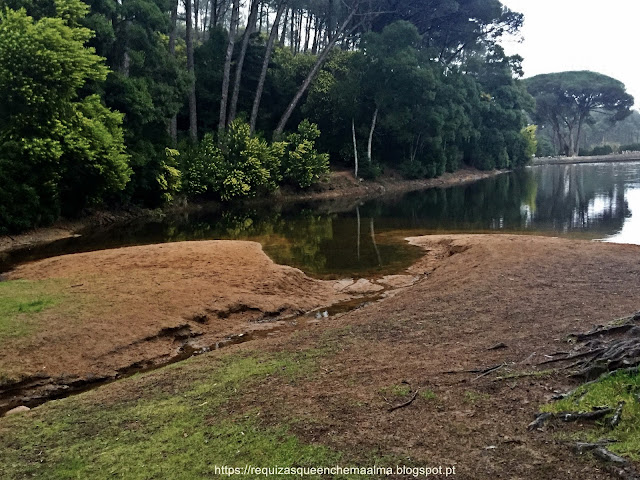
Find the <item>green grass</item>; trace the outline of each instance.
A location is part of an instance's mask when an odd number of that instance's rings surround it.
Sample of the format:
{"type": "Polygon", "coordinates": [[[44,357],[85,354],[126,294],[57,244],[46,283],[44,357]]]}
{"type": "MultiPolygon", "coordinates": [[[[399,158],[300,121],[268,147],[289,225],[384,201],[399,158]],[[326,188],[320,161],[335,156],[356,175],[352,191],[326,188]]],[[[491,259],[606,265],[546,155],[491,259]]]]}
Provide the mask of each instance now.
{"type": "Polygon", "coordinates": [[[640,374],[619,374],[607,377],[595,383],[579,388],[571,397],[542,406],[541,411],[550,412],[575,411],[586,412],[597,406],[609,406],[615,409],[620,401],[625,401],[620,424],[614,429],[604,425],[604,421],[598,422],[592,427],[576,433],[572,433],[572,437],[576,440],[585,441],[596,441],[603,438],[613,439],[618,442],[606,447],[611,451],[634,460],[640,460],[640,403],[635,397],[640,394],[640,374]]]}
{"type": "MultiPolygon", "coordinates": [[[[324,353],[313,351],[301,353],[253,356],[233,355],[217,360],[211,356],[198,357],[151,373],[136,376],[82,395],[47,404],[25,415],[0,419],[0,471],[3,479],[32,478],[54,479],[79,478],[104,479],[122,478],[128,480],[161,478],[182,479],[213,478],[216,464],[242,468],[247,464],[261,467],[286,466],[331,466],[345,460],[341,453],[323,446],[306,444],[288,432],[286,417],[276,427],[263,425],[258,408],[241,408],[234,405],[234,400],[248,390],[254,395],[278,395],[262,385],[274,376],[293,383],[314,373],[318,358],[324,353]]],[[[293,478],[273,476],[269,478],[293,478]]]]}
{"type": "Polygon", "coordinates": [[[380,390],[380,393],[384,395],[392,395],[398,397],[402,397],[407,396],[413,392],[410,386],[406,384],[400,384],[398,385],[394,385],[385,387],[380,390]]]}
{"type": "Polygon", "coordinates": [[[38,323],[36,319],[37,314],[61,302],[63,295],[56,283],[49,281],[30,281],[21,280],[0,282],[0,341],[5,339],[25,336],[33,332],[37,327],[38,323]]]}
{"type": "Polygon", "coordinates": [[[488,394],[471,391],[465,391],[463,401],[467,403],[475,404],[479,402],[488,400],[492,397],[488,394]]]}
{"type": "Polygon", "coordinates": [[[437,395],[436,394],[433,390],[427,389],[425,390],[421,390],[419,394],[419,396],[426,400],[433,400],[437,399],[437,395]]]}

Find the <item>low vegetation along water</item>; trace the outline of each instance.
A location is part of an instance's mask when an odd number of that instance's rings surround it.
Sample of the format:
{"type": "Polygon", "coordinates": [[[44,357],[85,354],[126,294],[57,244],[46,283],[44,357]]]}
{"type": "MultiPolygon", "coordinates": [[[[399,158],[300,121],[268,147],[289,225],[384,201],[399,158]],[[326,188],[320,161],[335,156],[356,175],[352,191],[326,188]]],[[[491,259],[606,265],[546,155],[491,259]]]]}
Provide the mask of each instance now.
{"type": "Polygon", "coordinates": [[[152,221],[133,223],[125,228],[89,231],[80,237],[60,241],[38,249],[13,253],[1,260],[4,269],[17,262],[60,254],[129,245],[200,239],[244,239],[258,241],[277,263],[291,265],[317,276],[369,275],[400,270],[414,261],[422,252],[403,241],[405,236],[435,233],[499,232],[553,235],[625,243],[640,244],[640,162],[619,164],[548,165],[529,168],[457,187],[421,191],[364,201],[255,206],[225,211],[209,209],[152,221]]]}

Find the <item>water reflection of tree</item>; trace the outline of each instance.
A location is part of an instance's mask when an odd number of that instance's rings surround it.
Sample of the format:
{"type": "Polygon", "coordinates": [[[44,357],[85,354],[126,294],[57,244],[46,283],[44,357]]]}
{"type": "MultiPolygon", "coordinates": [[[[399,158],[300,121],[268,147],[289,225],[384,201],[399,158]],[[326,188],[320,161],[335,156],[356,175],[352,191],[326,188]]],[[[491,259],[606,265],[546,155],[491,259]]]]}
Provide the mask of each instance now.
{"type": "Polygon", "coordinates": [[[558,231],[568,232],[573,231],[586,231],[593,232],[595,236],[605,236],[619,231],[630,213],[625,197],[625,180],[623,176],[618,175],[616,165],[551,166],[534,171],[540,185],[537,196],[536,224],[549,226],[558,231]]]}
{"type": "Polygon", "coordinates": [[[456,231],[489,230],[500,225],[513,229],[525,228],[528,212],[523,212],[522,205],[534,205],[535,194],[537,186],[535,178],[525,172],[517,172],[509,175],[502,175],[480,182],[463,186],[444,189],[432,189],[408,194],[393,201],[376,201],[368,203],[364,208],[365,214],[377,217],[376,226],[379,230],[411,229],[435,231],[456,231]]]}

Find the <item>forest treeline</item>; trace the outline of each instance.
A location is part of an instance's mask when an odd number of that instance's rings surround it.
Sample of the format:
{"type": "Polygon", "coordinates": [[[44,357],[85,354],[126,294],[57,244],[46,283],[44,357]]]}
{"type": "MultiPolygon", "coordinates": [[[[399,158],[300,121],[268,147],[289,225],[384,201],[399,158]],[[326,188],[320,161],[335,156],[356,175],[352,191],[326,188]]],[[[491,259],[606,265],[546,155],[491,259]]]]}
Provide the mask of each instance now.
{"type": "Polygon", "coordinates": [[[303,189],[318,181],[331,164],[353,167],[358,176],[373,177],[389,166],[411,178],[433,177],[467,164],[481,169],[504,168],[525,164],[535,152],[535,126],[529,126],[527,112],[533,112],[534,102],[521,80],[521,57],[507,55],[497,42],[503,35],[518,32],[524,18],[493,0],[90,0],[0,0],[0,230],[11,232],[51,222],[61,215],[72,216],[93,205],[135,204],[156,207],[177,197],[227,199],[270,193],[284,184],[303,189]]]}

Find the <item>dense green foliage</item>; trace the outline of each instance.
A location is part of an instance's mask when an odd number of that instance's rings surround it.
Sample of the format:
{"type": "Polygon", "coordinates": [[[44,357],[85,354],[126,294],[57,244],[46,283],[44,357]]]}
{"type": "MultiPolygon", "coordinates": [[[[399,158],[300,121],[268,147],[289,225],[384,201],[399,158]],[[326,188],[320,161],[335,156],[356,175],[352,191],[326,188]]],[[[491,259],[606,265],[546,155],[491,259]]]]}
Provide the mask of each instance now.
{"type": "Polygon", "coordinates": [[[269,142],[250,133],[249,125],[240,119],[232,123],[227,131],[216,140],[212,134],[207,134],[197,148],[192,148],[186,157],[183,169],[184,191],[188,196],[217,197],[223,200],[260,195],[276,190],[283,180],[303,188],[310,186],[328,172],[328,155],[318,153],[315,148],[315,139],[320,135],[317,126],[305,120],[300,125],[297,133],[289,134],[285,141],[269,142]]]}
{"type": "Polygon", "coordinates": [[[520,57],[508,57],[497,43],[503,34],[518,31],[523,17],[504,7],[499,0],[413,0],[400,4],[391,0],[369,2],[318,0],[297,2],[277,10],[279,2],[251,1],[260,13],[236,29],[232,17],[234,0],[187,3],[194,15],[189,23],[175,0],[73,0],[0,0],[0,206],[0,229],[13,231],[54,221],[60,214],[73,215],[92,205],[134,203],[154,207],[177,197],[229,199],[270,193],[284,184],[307,189],[327,172],[329,162],[354,168],[358,156],[360,176],[374,177],[387,167],[413,178],[434,177],[467,164],[481,169],[508,168],[525,164],[531,156],[535,136],[526,119],[534,104],[521,81],[520,57]]]}
{"type": "Polygon", "coordinates": [[[56,16],[35,20],[23,10],[5,10],[0,16],[0,229],[16,229],[56,219],[61,211],[68,214],[124,189],[130,175],[127,156],[123,146],[122,115],[107,109],[96,95],[82,95],[81,91],[89,81],[103,80],[108,72],[100,57],[84,45],[91,36],[91,31],[76,25],[86,11],[86,6],[75,0],[61,0],[55,4],[56,16]]]}

